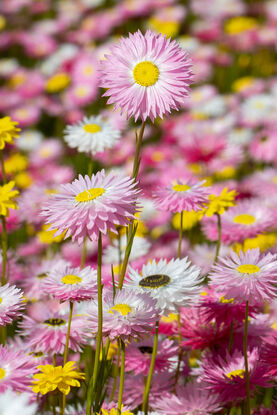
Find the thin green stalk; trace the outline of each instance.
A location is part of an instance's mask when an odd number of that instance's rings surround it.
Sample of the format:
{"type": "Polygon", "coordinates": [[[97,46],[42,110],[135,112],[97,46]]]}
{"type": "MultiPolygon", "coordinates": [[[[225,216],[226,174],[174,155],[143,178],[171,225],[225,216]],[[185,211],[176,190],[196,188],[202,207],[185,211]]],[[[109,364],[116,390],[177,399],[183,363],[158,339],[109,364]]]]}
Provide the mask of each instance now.
{"type": "Polygon", "coordinates": [[[180,215],[180,227],[179,234],[178,251],[178,258],[181,258],[182,245],[183,233],[183,210],[180,215]]]}
{"type": "Polygon", "coordinates": [[[66,395],[64,394],[62,394],[62,415],[66,414],[65,413],[66,399],[66,395]]]}
{"type": "Polygon", "coordinates": [[[91,177],[93,170],[93,159],[89,159],[88,168],[88,176],[91,177]]]}
{"type": "Polygon", "coordinates": [[[248,365],[247,346],[248,326],[248,307],[249,309],[248,301],[246,301],[245,318],[244,330],[243,343],[243,349],[245,365],[245,369],[246,389],[245,412],[246,415],[250,415],[250,391],[249,374],[248,365]]]}
{"type": "Polygon", "coordinates": [[[125,343],[124,343],[121,338],[120,342],[121,346],[121,360],[120,379],[120,383],[119,390],[118,401],[117,414],[120,415],[121,415],[121,411],[123,396],[124,384],[125,366],[125,343]]]}
{"type": "Polygon", "coordinates": [[[155,333],[154,342],[151,360],[149,371],[144,392],[143,402],[142,409],[144,411],[145,415],[148,415],[148,406],[149,396],[152,378],[153,374],[157,351],[158,343],[159,325],[159,321],[157,321],[155,327],[155,333]]]}
{"type": "Polygon", "coordinates": [[[81,258],[81,269],[83,269],[85,265],[86,260],[87,248],[87,237],[85,237],[83,243],[82,253],[81,258]]]}
{"type": "Polygon", "coordinates": [[[1,214],[2,230],[1,238],[2,256],[2,272],[1,283],[2,285],[6,284],[6,279],[7,259],[8,241],[7,237],[6,220],[5,216],[2,216],[1,214]]]}
{"type": "Polygon", "coordinates": [[[5,170],[4,161],[3,151],[0,151],[0,160],[2,172],[2,180],[4,186],[7,182],[6,174],[5,170]]]}
{"type": "Polygon", "coordinates": [[[179,347],[178,354],[178,360],[175,377],[174,384],[174,388],[177,385],[180,373],[181,364],[183,355],[183,351],[181,345],[182,340],[181,329],[180,331],[181,327],[180,312],[179,310],[178,315],[178,343],[179,347]]]}
{"type": "Polygon", "coordinates": [[[70,331],[72,318],[73,310],[73,302],[70,302],[70,310],[69,314],[68,325],[66,341],[64,355],[64,365],[66,364],[68,356],[69,343],[70,331]]]}
{"type": "Polygon", "coordinates": [[[230,336],[228,348],[228,352],[231,353],[232,345],[233,347],[234,333],[234,329],[233,322],[232,320],[230,327],[230,336]]]}
{"type": "Polygon", "coordinates": [[[143,136],[146,123],[144,122],[143,122],[140,129],[138,136],[136,138],[136,148],[134,160],[132,177],[136,180],[138,175],[140,163],[140,155],[142,143],[143,136]]]}
{"type": "Polygon", "coordinates": [[[117,379],[119,372],[120,357],[120,353],[119,340],[118,342],[117,357],[116,366],[114,367],[113,376],[113,384],[112,391],[110,399],[110,401],[113,401],[115,393],[117,383],[117,379]]]}
{"type": "Polygon", "coordinates": [[[221,242],[221,216],[217,213],[216,212],[217,220],[217,224],[218,238],[216,248],[216,252],[214,262],[214,264],[216,264],[220,250],[221,242]]]}
{"type": "Polygon", "coordinates": [[[127,244],[121,269],[120,272],[118,288],[122,290],[125,275],[131,250],[132,248],[133,240],[135,236],[138,224],[134,225],[132,222],[129,226],[129,228],[127,236],[127,244]]]}
{"type": "Polygon", "coordinates": [[[91,415],[92,399],[92,395],[95,390],[97,380],[101,348],[102,338],[103,311],[102,304],[102,284],[101,277],[102,255],[102,235],[99,231],[98,246],[97,272],[98,296],[98,328],[96,346],[94,366],[93,370],[93,374],[89,385],[87,397],[87,405],[86,414],[91,415]]]}

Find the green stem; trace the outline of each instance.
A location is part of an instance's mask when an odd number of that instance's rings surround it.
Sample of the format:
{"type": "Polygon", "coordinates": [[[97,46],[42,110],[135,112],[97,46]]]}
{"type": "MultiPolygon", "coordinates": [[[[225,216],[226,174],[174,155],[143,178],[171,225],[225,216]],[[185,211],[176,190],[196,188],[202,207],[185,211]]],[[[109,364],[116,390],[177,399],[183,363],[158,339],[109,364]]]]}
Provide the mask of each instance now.
{"type": "Polygon", "coordinates": [[[132,221],[129,226],[128,232],[126,238],[127,236],[127,244],[121,269],[120,272],[118,288],[122,289],[124,281],[124,279],[128,263],[130,254],[132,248],[133,242],[137,228],[138,225],[134,225],[132,221]]]}
{"type": "Polygon", "coordinates": [[[2,180],[4,186],[7,182],[7,179],[5,170],[4,161],[3,151],[0,151],[0,160],[2,172],[2,180]]]}
{"type": "Polygon", "coordinates": [[[2,216],[1,214],[2,230],[1,238],[2,252],[2,274],[1,283],[2,285],[6,284],[6,277],[7,259],[8,241],[7,237],[6,220],[5,216],[2,216]]]}
{"type": "Polygon", "coordinates": [[[221,242],[221,216],[217,213],[216,212],[217,220],[217,224],[218,238],[216,248],[216,252],[214,262],[214,264],[216,264],[220,250],[221,242]]]}
{"type": "Polygon", "coordinates": [[[115,368],[114,366],[113,379],[113,384],[112,391],[110,399],[110,401],[113,401],[115,393],[117,383],[117,379],[119,372],[120,356],[120,352],[119,341],[118,343],[117,356],[117,360],[115,368]]]}
{"type": "Polygon", "coordinates": [[[88,176],[90,177],[92,176],[93,168],[93,160],[94,159],[90,158],[88,164],[88,176]]]}
{"type": "Polygon", "coordinates": [[[181,364],[183,355],[183,351],[181,345],[182,340],[181,329],[180,310],[178,313],[178,343],[179,347],[178,354],[178,362],[176,370],[174,385],[174,389],[175,388],[178,382],[179,377],[180,373],[181,364]]]}
{"type": "Polygon", "coordinates": [[[158,343],[159,325],[159,321],[157,321],[156,324],[155,329],[155,333],[154,342],[151,360],[149,371],[145,388],[144,393],[142,410],[144,411],[145,415],[148,415],[148,406],[149,396],[152,378],[153,374],[157,351],[158,343]]]}
{"type": "Polygon", "coordinates": [[[248,301],[246,301],[245,318],[244,332],[243,341],[243,349],[245,365],[245,369],[246,389],[245,412],[246,415],[250,415],[250,391],[249,374],[248,365],[247,346],[248,326],[248,301]]]}
{"type": "Polygon", "coordinates": [[[102,339],[103,310],[102,305],[102,284],[101,277],[102,255],[102,235],[99,231],[98,246],[97,271],[98,296],[98,328],[96,344],[95,358],[92,378],[89,385],[87,397],[87,405],[86,414],[91,415],[92,399],[92,395],[95,390],[97,380],[99,364],[102,339]]]}
{"type": "Polygon", "coordinates": [[[132,177],[136,180],[138,175],[140,162],[140,155],[142,143],[143,136],[146,123],[144,122],[143,122],[140,129],[139,134],[137,137],[136,142],[136,147],[134,160],[132,177]]]}
{"type": "Polygon", "coordinates": [[[66,401],[66,396],[64,393],[62,396],[62,415],[64,415],[65,411],[66,401]]]}
{"type": "Polygon", "coordinates": [[[183,235],[183,210],[180,215],[180,227],[179,234],[178,251],[178,258],[181,258],[182,243],[183,235]]]}
{"type": "Polygon", "coordinates": [[[85,237],[83,242],[83,246],[81,258],[81,269],[83,269],[85,265],[86,260],[87,248],[87,237],[85,237]]]}
{"type": "Polygon", "coordinates": [[[66,364],[68,356],[69,341],[70,333],[71,324],[73,311],[73,302],[70,302],[70,310],[69,314],[68,325],[66,341],[64,355],[64,365],[66,364]]]}
{"type": "Polygon", "coordinates": [[[233,322],[232,320],[230,327],[230,336],[228,348],[228,352],[231,353],[232,345],[233,347],[234,333],[234,329],[233,322]]]}
{"type": "Polygon", "coordinates": [[[124,343],[121,338],[120,342],[121,346],[121,360],[120,379],[120,383],[119,390],[118,401],[117,414],[120,415],[121,415],[121,411],[123,396],[124,384],[125,366],[125,343],[124,343]]]}

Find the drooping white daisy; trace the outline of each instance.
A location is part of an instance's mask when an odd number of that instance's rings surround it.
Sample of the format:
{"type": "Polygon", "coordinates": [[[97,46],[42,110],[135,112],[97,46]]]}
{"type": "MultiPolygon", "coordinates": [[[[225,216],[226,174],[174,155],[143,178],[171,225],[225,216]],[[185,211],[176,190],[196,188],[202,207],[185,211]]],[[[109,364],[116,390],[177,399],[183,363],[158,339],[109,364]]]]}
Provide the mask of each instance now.
{"type": "Polygon", "coordinates": [[[192,265],[186,256],[184,259],[171,259],[168,263],[166,259],[161,259],[158,263],[154,260],[143,265],[141,272],[130,267],[128,271],[128,277],[125,284],[141,292],[148,292],[151,296],[157,300],[157,304],[162,310],[163,314],[174,313],[178,312],[178,308],[193,304],[193,300],[197,298],[201,291],[201,282],[200,269],[192,265]]]}
{"type": "Polygon", "coordinates": [[[64,132],[64,138],[69,147],[73,148],[77,148],[79,152],[85,152],[93,154],[99,153],[103,151],[108,148],[112,148],[116,142],[120,137],[120,131],[116,130],[109,121],[103,120],[102,115],[96,116],[84,117],[82,121],[80,121],[76,124],[67,126],[64,132]]]}

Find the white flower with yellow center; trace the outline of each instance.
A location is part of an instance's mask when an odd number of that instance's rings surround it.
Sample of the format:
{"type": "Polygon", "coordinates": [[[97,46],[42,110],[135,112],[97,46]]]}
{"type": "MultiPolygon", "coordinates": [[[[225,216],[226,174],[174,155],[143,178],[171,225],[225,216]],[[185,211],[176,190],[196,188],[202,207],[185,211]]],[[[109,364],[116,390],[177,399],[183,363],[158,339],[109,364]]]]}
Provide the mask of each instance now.
{"type": "Polygon", "coordinates": [[[202,290],[200,285],[202,278],[200,275],[200,269],[192,265],[187,257],[182,259],[171,259],[168,263],[166,259],[161,259],[158,263],[154,260],[143,266],[141,272],[130,267],[128,271],[128,277],[125,284],[141,293],[148,293],[158,302],[158,306],[162,309],[163,314],[174,313],[178,312],[179,307],[184,307],[192,304],[198,297],[202,290]]]}
{"type": "Polygon", "coordinates": [[[120,131],[115,129],[110,122],[103,119],[101,115],[95,116],[86,117],[75,125],[71,125],[67,126],[64,132],[64,138],[69,147],[73,148],[77,148],[79,152],[84,152],[94,154],[102,152],[106,149],[113,147],[120,137],[120,131]]]}

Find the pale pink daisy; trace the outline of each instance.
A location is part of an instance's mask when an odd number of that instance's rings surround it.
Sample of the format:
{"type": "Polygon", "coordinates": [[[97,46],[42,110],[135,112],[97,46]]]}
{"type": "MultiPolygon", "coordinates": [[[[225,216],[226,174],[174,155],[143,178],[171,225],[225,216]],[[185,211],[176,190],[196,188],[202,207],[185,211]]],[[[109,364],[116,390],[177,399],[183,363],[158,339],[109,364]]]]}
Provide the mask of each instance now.
{"type": "Polygon", "coordinates": [[[43,279],[42,288],[45,292],[62,301],[74,301],[87,300],[97,295],[97,271],[89,266],[83,269],[78,267],[74,268],[69,264],[65,264],[49,272],[47,277],[43,279]]]}
{"type": "Polygon", "coordinates": [[[19,289],[14,286],[10,286],[8,283],[0,288],[0,326],[3,326],[7,324],[11,324],[15,318],[17,318],[22,315],[22,310],[24,307],[23,296],[23,292],[19,289]]]}
{"type": "Polygon", "coordinates": [[[109,55],[105,55],[105,59],[102,63],[101,86],[108,89],[103,96],[109,96],[108,104],[114,103],[116,109],[121,108],[121,112],[126,112],[129,119],[133,115],[136,121],[139,117],[144,121],[149,117],[152,121],[158,116],[162,118],[164,114],[170,113],[172,108],[176,110],[185,103],[189,92],[189,86],[192,81],[191,62],[186,51],[181,49],[176,41],[172,41],[165,36],[149,31],[144,35],[139,31],[133,34],[130,33],[128,38],[121,38],[120,43],[112,46],[109,55]]]}
{"type": "MultiPolygon", "coordinates": [[[[231,355],[227,354],[223,359],[219,354],[206,357],[202,362],[200,379],[206,384],[205,388],[215,393],[218,393],[224,402],[236,402],[246,398],[245,362],[243,354],[237,350],[231,355]]],[[[258,349],[254,348],[251,352],[248,350],[248,365],[249,373],[250,391],[252,392],[258,386],[269,387],[268,381],[270,377],[267,366],[260,362],[259,357],[258,349]]]]}
{"type": "Polygon", "coordinates": [[[152,406],[156,410],[160,413],[168,415],[211,415],[217,412],[221,409],[219,396],[215,394],[212,394],[208,391],[204,389],[204,385],[195,383],[187,383],[185,387],[179,387],[177,390],[177,396],[171,393],[166,393],[157,399],[152,406]]]}
{"type": "Polygon", "coordinates": [[[216,289],[221,291],[224,286],[224,296],[228,299],[234,298],[238,303],[243,303],[247,300],[251,305],[262,304],[266,301],[272,301],[277,293],[277,255],[269,253],[265,254],[261,254],[259,248],[248,250],[244,254],[242,250],[238,255],[234,252],[226,257],[220,257],[217,264],[213,267],[210,276],[211,283],[215,286],[216,289]]]}
{"type": "Polygon", "coordinates": [[[93,240],[97,240],[99,232],[106,234],[108,229],[117,234],[116,225],[127,226],[136,211],[136,196],[139,192],[136,188],[137,183],[130,177],[110,172],[107,175],[103,169],[90,177],[86,174],[85,178],[81,175],[71,183],[62,185],[57,194],[53,194],[51,200],[43,207],[42,216],[47,218],[46,223],[51,224],[49,230],[59,229],[55,234],[55,237],[66,231],[65,238],[71,236],[74,242],[76,239],[80,245],[86,236],[93,240]]]}
{"type": "Polygon", "coordinates": [[[202,209],[204,203],[208,203],[209,188],[203,186],[206,180],[199,182],[191,181],[175,180],[164,188],[158,188],[154,193],[154,199],[159,209],[173,212],[192,211],[198,211],[202,209]]]}
{"type": "MultiPolygon", "coordinates": [[[[127,341],[133,338],[139,338],[154,329],[155,322],[159,319],[160,310],[156,307],[156,302],[150,295],[138,293],[133,290],[125,288],[117,292],[114,298],[112,289],[106,288],[103,292],[103,335],[108,336],[112,340],[121,337],[123,341],[127,341]]],[[[98,305],[97,301],[91,301],[88,306],[87,313],[89,320],[89,327],[92,333],[97,333],[98,327],[98,305]]]]}
{"type": "Polygon", "coordinates": [[[18,392],[30,391],[29,387],[31,383],[32,374],[34,374],[36,370],[36,364],[32,357],[27,355],[23,352],[10,347],[0,345],[0,393],[4,393],[7,389],[11,389],[18,392]]]}
{"type": "MultiPolygon", "coordinates": [[[[126,371],[132,371],[136,374],[142,373],[147,376],[150,366],[152,356],[153,348],[153,339],[147,339],[141,341],[138,343],[134,341],[126,347],[126,356],[125,367],[126,371]]],[[[178,355],[178,346],[173,340],[165,339],[158,341],[158,348],[156,357],[155,361],[154,372],[159,373],[166,371],[170,371],[173,366],[173,357],[178,355]]]]}

